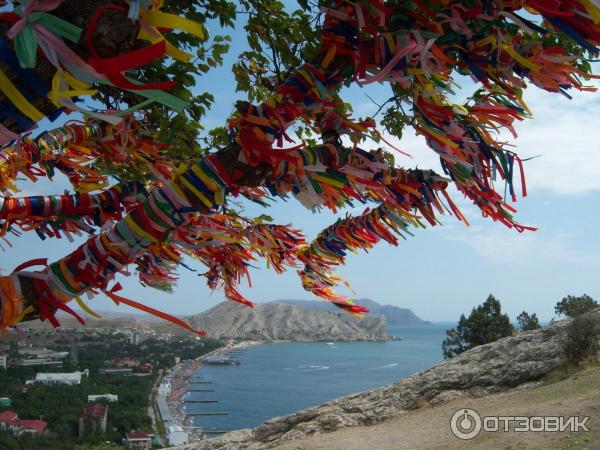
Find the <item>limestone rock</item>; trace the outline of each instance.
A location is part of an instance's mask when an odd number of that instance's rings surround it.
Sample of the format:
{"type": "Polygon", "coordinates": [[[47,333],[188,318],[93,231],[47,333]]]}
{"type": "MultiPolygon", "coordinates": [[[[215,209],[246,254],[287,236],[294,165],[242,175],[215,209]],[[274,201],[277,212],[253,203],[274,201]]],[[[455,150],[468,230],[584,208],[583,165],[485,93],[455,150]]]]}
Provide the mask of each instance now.
{"type": "MultiPolygon", "coordinates": [[[[263,341],[376,341],[389,340],[385,316],[368,316],[362,319],[357,318],[343,311],[332,312],[313,310],[276,302],[256,304],[253,309],[227,300],[202,313],[188,317],[187,321],[196,328],[205,330],[208,336],[216,338],[234,338],[263,341]]],[[[169,325],[160,325],[172,332],[177,332],[176,327],[169,325]]]]}

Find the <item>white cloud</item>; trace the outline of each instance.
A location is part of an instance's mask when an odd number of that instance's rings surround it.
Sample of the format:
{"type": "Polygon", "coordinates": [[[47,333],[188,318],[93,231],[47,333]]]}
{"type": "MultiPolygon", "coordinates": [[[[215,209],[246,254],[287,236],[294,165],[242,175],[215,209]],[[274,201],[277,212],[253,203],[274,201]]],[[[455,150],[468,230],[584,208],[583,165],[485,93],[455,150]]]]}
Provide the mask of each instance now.
{"type": "MultiPolygon", "coordinates": [[[[515,150],[523,159],[540,155],[542,156],[525,162],[525,172],[528,189],[532,193],[543,190],[558,194],[581,194],[600,190],[600,99],[600,93],[570,91],[574,98],[570,100],[559,94],[549,93],[532,86],[526,91],[525,99],[533,114],[533,118],[515,124],[519,136],[515,141],[509,133],[503,133],[500,138],[515,146],[515,150]]],[[[441,168],[437,154],[426,146],[424,137],[415,135],[412,129],[408,126],[401,141],[392,136],[384,135],[387,140],[400,149],[411,154],[412,159],[396,153],[397,165],[409,168],[416,167],[435,170],[441,173],[441,168]]],[[[369,109],[375,106],[371,103],[360,105],[357,110],[369,109]]],[[[379,145],[373,142],[365,148],[374,148],[379,145]]],[[[379,144],[394,153],[385,143],[379,144]]],[[[600,88],[600,83],[591,83],[600,88]]]]}
{"type": "Polygon", "coordinates": [[[474,252],[489,262],[495,264],[527,265],[538,264],[541,260],[545,263],[575,264],[596,263],[600,260],[600,255],[576,248],[574,244],[575,237],[566,233],[559,233],[551,235],[540,232],[534,233],[516,233],[512,230],[505,229],[500,226],[481,226],[479,224],[466,229],[454,231],[445,235],[448,239],[462,242],[471,247],[474,252]]]}
{"type": "Polygon", "coordinates": [[[518,127],[519,136],[516,142],[518,153],[524,158],[538,155],[542,156],[526,163],[525,169],[528,183],[532,190],[545,190],[560,194],[575,194],[591,192],[600,190],[600,142],[598,134],[600,127],[600,95],[596,93],[575,93],[572,101],[560,95],[547,93],[538,89],[526,95],[526,99],[535,117],[518,127]]]}

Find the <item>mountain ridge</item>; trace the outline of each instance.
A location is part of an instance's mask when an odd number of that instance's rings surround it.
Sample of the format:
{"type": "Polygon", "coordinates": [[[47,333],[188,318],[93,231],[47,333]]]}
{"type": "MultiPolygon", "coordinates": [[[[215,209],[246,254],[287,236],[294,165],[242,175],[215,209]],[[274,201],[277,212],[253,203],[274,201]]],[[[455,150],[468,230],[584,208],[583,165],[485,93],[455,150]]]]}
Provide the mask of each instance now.
{"type": "MultiPolygon", "coordinates": [[[[403,308],[388,304],[384,305],[367,298],[361,298],[359,299],[352,299],[356,304],[367,307],[369,311],[368,315],[381,315],[386,316],[387,324],[392,326],[397,325],[422,325],[431,323],[420,318],[410,308],[403,308]]],[[[340,311],[332,302],[310,300],[292,299],[279,299],[274,302],[286,304],[290,304],[304,308],[333,312],[340,311]]]]}
{"type": "MultiPolygon", "coordinates": [[[[216,338],[229,338],[268,341],[380,341],[393,339],[387,334],[387,324],[384,316],[368,316],[361,319],[340,310],[335,312],[312,310],[278,302],[256,303],[252,308],[229,301],[225,301],[201,313],[186,317],[186,321],[195,328],[205,330],[208,336],[216,338]]],[[[174,332],[175,326],[165,324],[164,328],[174,332]]]]}

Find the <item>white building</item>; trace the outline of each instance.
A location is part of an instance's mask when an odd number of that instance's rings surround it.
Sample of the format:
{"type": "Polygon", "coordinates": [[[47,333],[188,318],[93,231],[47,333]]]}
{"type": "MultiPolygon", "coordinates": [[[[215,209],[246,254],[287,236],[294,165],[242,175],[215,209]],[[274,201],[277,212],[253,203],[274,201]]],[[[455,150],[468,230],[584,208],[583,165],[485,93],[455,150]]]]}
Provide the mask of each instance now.
{"type": "Polygon", "coordinates": [[[5,355],[0,355],[0,367],[6,369],[7,367],[7,356],[5,355]]]}
{"type": "Polygon", "coordinates": [[[54,351],[44,348],[23,348],[18,351],[19,354],[35,358],[48,358],[54,355],[54,351]]]}
{"type": "Polygon", "coordinates": [[[171,383],[168,381],[164,381],[159,385],[158,390],[158,395],[164,396],[166,397],[170,395],[171,393],[171,383]]]}
{"type": "Polygon", "coordinates": [[[141,338],[139,333],[132,330],[127,330],[123,333],[126,335],[127,339],[130,344],[139,345],[141,341],[141,338]]]}
{"type": "Polygon", "coordinates": [[[167,436],[168,444],[172,446],[184,445],[188,444],[188,433],[183,430],[181,426],[177,425],[170,425],[167,429],[167,436]]]}
{"type": "Polygon", "coordinates": [[[109,402],[118,402],[118,395],[110,394],[100,394],[96,395],[88,395],[88,403],[97,401],[98,400],[105,400],[109,402]]]}
{"type": "Polygon", "coordinates": [[[54,384],[80,385],[81,379],[82,375],[89,376],[89,372],[87,369],[83,372],[78,371],[71,373],[36,373],[35,383],[54,384]]]}
{"type": "Polygon", "coordinates": [[[33,359],[25,359],[17,361],[14,364],[18,366],[38,366],[42,365],[51,366],[60,366],[64,363],[60,361],[49,360],[44,358],[35,358],[33,359]]]}

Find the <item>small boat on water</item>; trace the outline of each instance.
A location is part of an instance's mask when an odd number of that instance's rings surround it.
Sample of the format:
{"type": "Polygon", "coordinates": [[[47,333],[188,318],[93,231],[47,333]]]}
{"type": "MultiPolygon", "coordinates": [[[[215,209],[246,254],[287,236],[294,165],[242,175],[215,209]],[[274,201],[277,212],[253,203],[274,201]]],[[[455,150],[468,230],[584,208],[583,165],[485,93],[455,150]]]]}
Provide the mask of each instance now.
{"type": "Polygon", "coordinates": [[[327,342],[327,345],[331,346],[335,346],[335,343],[333,342],[327,342]]]}
{"type": "Polygon", "coordinates": [[[209,365],[239,365],[240,361],[237,359],[231,358],[227,356],[218,355],[216,356],[209,356],[202,359],[202,363],[209,365]]]}

